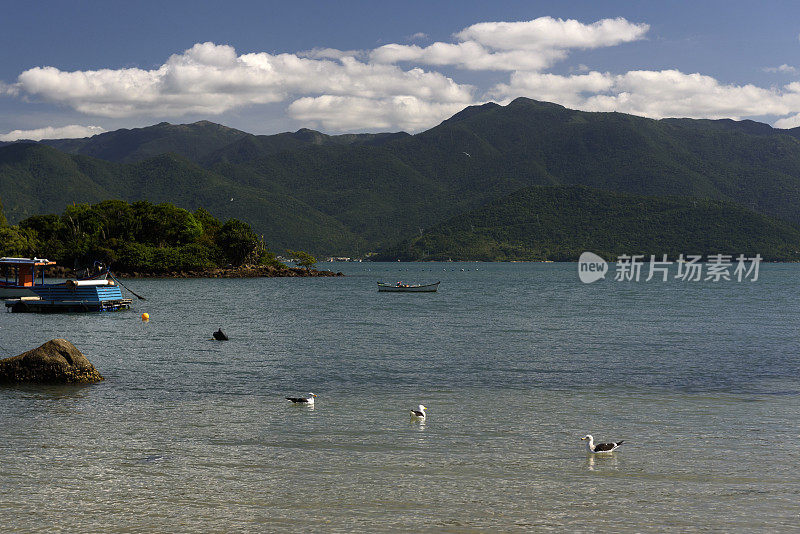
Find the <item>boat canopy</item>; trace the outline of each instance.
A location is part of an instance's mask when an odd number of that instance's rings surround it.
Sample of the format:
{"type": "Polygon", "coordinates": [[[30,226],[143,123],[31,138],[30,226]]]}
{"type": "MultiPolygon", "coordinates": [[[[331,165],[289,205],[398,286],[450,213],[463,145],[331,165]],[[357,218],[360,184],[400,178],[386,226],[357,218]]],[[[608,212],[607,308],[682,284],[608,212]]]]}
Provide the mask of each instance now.
{"type": "MultiPolygon", "coordinates": [[[[46,259],[36,258],[26,258],[4,257],[0,259],[0,263],[5,281],[5,285],[14,284],[21,287],[31,287],[35,285],[36,267],[42,267],[50,265],[55,265],[55,263],[46,259]],[[9,270],[13,271],[16,270],[16,274],[12,283],[9,276],[9,270]]],[[[44,284],[44,269],[39,269],[39,274],[41,277],[41,284],[44,284]]]]}
{"type": "Polygon", "coordinates": [[[30,265],[39,266],[54,265],[56,262],[45,259],[37,258],[22,258],[8,257],[0,258],[0,264],[11,265],[30,265]]]}

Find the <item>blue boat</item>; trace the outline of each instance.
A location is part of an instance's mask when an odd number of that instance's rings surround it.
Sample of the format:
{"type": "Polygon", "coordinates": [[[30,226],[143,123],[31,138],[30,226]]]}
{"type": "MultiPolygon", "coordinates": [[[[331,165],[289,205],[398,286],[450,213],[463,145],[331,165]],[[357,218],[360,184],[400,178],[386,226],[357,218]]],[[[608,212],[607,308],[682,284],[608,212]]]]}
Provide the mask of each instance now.
{"type": "Polygon", "coordinates": [[[48,313],[112,311],[130,309],[131,299],[123,297],[120,287],[112,278],[108,279],[105,273],[86,279],[72,279],[56,283],[45,283],[44,276],[45,267],[56,264],[45,259],[35,258],[0,258],[0,267],[2,271],[0,282],[0,299],[13,299],[6,302],[7,311],[18,313],[23,312],[48,313]]]}

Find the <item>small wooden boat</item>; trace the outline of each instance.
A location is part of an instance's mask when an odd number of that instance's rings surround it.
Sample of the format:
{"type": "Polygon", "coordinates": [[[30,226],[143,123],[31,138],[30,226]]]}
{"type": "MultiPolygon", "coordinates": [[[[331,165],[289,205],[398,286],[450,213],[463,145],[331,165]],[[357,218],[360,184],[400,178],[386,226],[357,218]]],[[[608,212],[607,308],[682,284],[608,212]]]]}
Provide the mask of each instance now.
{"type": "Polygon", "coordinates": [[[429,284],[404,284],[400,282],[393,284],[378,282],[378,292],[437,292],[440,281],[435,282],[437,283],[429,284]]]}

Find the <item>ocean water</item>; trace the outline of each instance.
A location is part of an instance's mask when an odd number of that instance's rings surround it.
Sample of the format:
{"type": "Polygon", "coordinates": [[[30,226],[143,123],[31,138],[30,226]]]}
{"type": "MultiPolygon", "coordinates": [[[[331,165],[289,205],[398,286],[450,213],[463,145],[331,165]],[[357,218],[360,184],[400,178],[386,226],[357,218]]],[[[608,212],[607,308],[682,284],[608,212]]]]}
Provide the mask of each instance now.
{"type": "Polygon", "coordinates": [[[575,264],[392,263],[333,264],[349,276],[337,279],[130,280],[126,284],[144,297],[131,312],[81,315],[0,314],[0,352],[13,356],[55,337],[66,337],[85,353],[107,379],[90,387],[0,387],[0,529],[4,532],[367,532],[386,531],[449,532],[607,529],[611,531],[796,530],[800,521],[800,333],[799,265],[763,264],[758,282],[579,282],[575,264]],[[438,294],[378,294],[375,281],[442,282],[438,294]],[[580,438],[588,432],[600,440],[626,440],[611,458],[587,458],[580,438]],[[283,397],[313,391],[319,396],[314,408],[290,405],[283,397]],[[409,410],[422,402],[430,409],[425,424],[410,422],[409,410]],[[211,342],[211,333],[222,326],[231,340],[211,342]]]}

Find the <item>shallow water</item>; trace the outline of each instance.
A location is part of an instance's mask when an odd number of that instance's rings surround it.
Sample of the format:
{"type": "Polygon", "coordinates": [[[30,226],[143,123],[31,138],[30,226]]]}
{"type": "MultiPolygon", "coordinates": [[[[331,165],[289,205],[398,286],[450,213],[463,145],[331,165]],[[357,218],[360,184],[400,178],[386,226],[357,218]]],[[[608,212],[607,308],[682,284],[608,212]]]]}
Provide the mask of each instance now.
{"type": "Polygon", "coordinates": [[[603,527],[615,531],[797,528],[800,467],[796,446],[800,413],[798,265],[763,264],[758,282],[625,283],[608,280],[586,286],[578,281],[575,264],[363,264],[334,264],[350,276],[339,279],[131,280],[127,285],[148,298],[131,312],[79,315],[0,314],[0,351],[11,356],[55,337],[67,337],[92,360],[107,380],[91,387],[16,387],[0,389],[0,523],[5,531],[382,531],[571,530],[603,527]],[[377,281],[443,281],[437,294],[378,294],[377,281]],[[579,438],[588,432],[601,440],[627,440],[613,457],[587,459],[579,438]],[[290,405],[282,397],[311,391],[319,394],[315,408],[290,405]],[[421,402],[430,409],[426,424],[411,423],[407,411],[421,402]],[[209,340],[219,326],[232,338],[228,343],[209,340]],[[152,319],[145,325],[138,317],[145,310],[152,319]]]}

